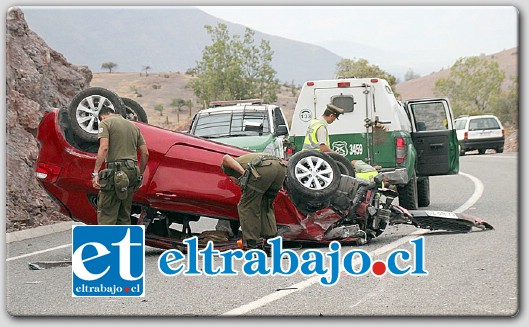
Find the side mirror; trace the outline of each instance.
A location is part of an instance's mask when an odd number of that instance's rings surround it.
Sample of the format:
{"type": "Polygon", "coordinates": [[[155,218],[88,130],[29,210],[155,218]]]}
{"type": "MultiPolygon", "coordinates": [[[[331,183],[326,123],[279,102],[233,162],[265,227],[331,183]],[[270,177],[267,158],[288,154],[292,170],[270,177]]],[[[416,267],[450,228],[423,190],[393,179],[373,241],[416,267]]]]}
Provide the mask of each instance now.
{"type": "Polygon", "coordinates": [[[288,135],[288,130],[286,125],[278,125],[275,134],[276,136],[287,135],[288,135]]]}

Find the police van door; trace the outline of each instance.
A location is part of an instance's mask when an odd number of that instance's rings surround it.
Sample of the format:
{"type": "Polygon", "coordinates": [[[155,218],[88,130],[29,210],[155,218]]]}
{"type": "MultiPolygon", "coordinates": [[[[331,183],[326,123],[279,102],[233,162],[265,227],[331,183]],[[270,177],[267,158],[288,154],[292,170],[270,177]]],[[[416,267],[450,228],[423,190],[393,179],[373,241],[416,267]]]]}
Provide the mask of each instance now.
{"type": "Polygon", "coordinates": [[[331,103],[343,109],[344,113],[328,127],[330,142],[330,148],[334,151],[345,156],[350,160],[356,159],[363,160],[369,163],[373,161],[372,149],[369,143],[368,130],[365,126],[365,118],[373,119],[372,109],[372,95],[368,86],[362,85],[354,85],[352,81],[348,84],[326,88],[315,88],[315,95],[316,117],[320,117],[326,109],[327,104],[331,103]]]}
{"type": "Polygon", "coordinates": [[[433,99],[417,99],[406,101],[406,109],[412,118],[414,126],[414,131],[412,135],[412,139],[418,156],[417,165],[417,171],[419,176],[428,176],[457,174],[459,169],[459,156],[457,136],[453,121],[453,114],[448,99],[444,98],[437,98],[433,99]]]}

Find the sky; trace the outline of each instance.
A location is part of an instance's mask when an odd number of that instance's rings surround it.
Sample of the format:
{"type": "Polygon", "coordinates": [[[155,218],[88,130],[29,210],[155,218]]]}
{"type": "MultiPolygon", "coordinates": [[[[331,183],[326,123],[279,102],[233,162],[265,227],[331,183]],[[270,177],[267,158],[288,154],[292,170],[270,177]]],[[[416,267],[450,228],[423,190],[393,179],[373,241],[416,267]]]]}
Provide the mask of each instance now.
{"type": "MultiPolygon", "coordinates": [[[[426,74],[451,66],[458,58],[483,54],[492,54],[518,46],[518,37],[519,15],[516,7],[504,5],[494,6],[359,6],[347,5],[321,6],[196,6],[200,9],[213,16],[265,33],[322,46],[342,57],[352,59],[357,58],[356,54],[363,53],[361,47],[369,47],[393,56],[394,60],[401,61],[403,67],[414,67],[415,73],[426,74]]],[[[387,65],[369,60],[371,64],[387,65]]]]}

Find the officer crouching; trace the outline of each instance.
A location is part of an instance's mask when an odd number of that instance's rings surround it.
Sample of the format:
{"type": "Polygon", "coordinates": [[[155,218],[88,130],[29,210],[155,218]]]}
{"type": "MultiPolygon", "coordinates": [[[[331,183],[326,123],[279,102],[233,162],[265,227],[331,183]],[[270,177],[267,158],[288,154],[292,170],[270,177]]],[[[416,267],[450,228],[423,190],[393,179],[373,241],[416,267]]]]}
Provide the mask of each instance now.
{"type": "Polygon", "coordinates": [[[250,153],[234,158],[226,154],[223,158],[221,168],[226,175],[230,176],[230,179],[241,187],[241,197],[237,207],[243,238],[243,244],[249,249],[261,247],[266,244],[265,240],[277,236],[277,228],[273,206],[273,202],[277,194],[281,188],[285,179],[286,173],[286,161],[271,155],[263,153],[250,153]],[[258,242],[262,237],[264,241],[258,242]]]}

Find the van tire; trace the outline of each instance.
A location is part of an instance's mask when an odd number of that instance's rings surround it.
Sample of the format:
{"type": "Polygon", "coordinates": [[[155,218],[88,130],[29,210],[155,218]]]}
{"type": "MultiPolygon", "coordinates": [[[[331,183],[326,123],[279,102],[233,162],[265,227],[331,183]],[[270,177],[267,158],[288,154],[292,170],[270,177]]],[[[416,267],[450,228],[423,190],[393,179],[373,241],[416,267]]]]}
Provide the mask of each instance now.
{"type": "Polygon", "coordinates": [[[466,152],[464,148],[461,146],[459,146],[459,155],[461,156],[465,156],[465,152],[466,152]]]}
{"type": "Polygon", "coordinates": [[[141,105],[137,102],[129,98],[122,97],[123,102],[125,106],[124,114],[124,118],[125,118],[132,121],[137,121],[145,123],[148,123],[148,120],[147,115],[145,111],[141,105]]]}
{"type": "Polygon", "coordinates": [[[114,109],[117,114],[123,114],[125,106],[121,98],[113,92],[107,89],[99,87],[92,87],[81,91],[74,96],[69,106],[68,115],[73,133],[82,140],[88,142],[98,142],[98,130],[99,122],[97,116],[97,108],[101,108],[101,103],[114,109]],[[88,113],[86,109],[90,109],[91,113],[88,113]]]}
{"type": "Polygon", "coordinates": [[[502,153],[504,152],[504,148],[503,146],[499,146],[495,149],[496,151],[496,153],[502,153]]]}
{"type": "Polygon", "coordinates": [[[317,211],[329,205],[331,197],[334,195],[339,186],[341,175],[340,170],[335,161],[328,156],[319,152],[318,151],[300,151],[295,154],[289,159],[287,169],[287,175],[285,183],[286,188],[290,197],[298,209],[304,213],[308,213],[317,211]],[[315,172],[311,171],[317,177],[318,187],[314,182],[313,178],[304,176],[303,172],[312,170],[309,168],[314,166],[319,164],[319,170],[315,172]]]}
{"type": "Polygon", "coordinates": [[[332,152],[326,152],[325,154],[331,157],[336,163],[341,173],[342,174],[347,175],[353,177],[355,177],[355,172],[354,168],[352,164],[346,157],[339,154],[340,153],[332,152]]]}
{"type": "Polygon", "coordinates": [[[414,210],[418,209],[418,199],[417,178],[414,172],[413,176],[407,184],[403,186],[398,186],[399,200],[399,204],[403,207],[409,210],[414,210]]]}
{"type": "Polygon", "coordinates": [[[417,183],[418,203],[418,207],[426,207],[430,205],[430,191],[429,178],[428,176],[426,177],[418,178],[417,183]]]}

